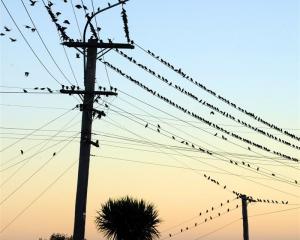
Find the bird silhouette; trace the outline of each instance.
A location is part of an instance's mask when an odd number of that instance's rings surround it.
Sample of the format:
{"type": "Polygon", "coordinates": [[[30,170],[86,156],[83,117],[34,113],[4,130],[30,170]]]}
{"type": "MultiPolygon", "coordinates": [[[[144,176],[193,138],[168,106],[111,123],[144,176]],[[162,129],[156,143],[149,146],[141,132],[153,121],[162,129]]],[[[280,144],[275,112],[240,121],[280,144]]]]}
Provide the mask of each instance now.
{"type": "Polygon", "coordinates": [[[38,1],[29,0],[31,4],[30,5],[30,6],[34,6],[37,2],[38,1]]]}
{"type": "Polygon", "coordinates": [[[29,76],[29,72],[25,72],[25,77],[28,77],[29,76]]]}
{"type": "Polygon", "coordinates": [[[23,89],[23,92],[25,93],[29,92],[25,89],[23,89]]]}
{"type": "Polygon", "coordinates": [[[36,28],[31,28],[31,31],[34,32],[36,31],[36,28]]]}
{"type": "Polygon", "coordinates": [[[81,9],[82,7],[82,6],[78,4],[74,6],[78,9],[81,9]]]}
{"type": "Polygon", "coordinates": [[[214,115],[214,112],[212,111],[209,113],[212,115],[214,115]]]}
{"type": "Polygon", "coordinates": [[[157,132],[161,133],[160,132],[160,129],[158,128],[157,127],[157,132]]]}
{"type": "Polygon", "coordinates": [[[56,12],[56,16],[57,16],[61,15],[61,12],[56,12]]]}
{"type": "Polygon", "coordinates": [[[217,133],[215,133],[214,136],[217,136],[217,133]]]}
{"type": "Polygon", "coordinates": [[[148,123],[146,123],[145,128],[149,127],[148,126],[148,123]]]}
{"type": "Polygon", "coordinates": [[[251,151],[251,149],[252,148],[248,147],[248,150],[251,151]]]}
{"type": "Polygon", "coordinates": [[[29,29],[32,28],[28,25],[24,25],[26,29],[29,29]]]}
{"type": "Polygon", "coordinates": [[[53,154],[53,158],[56,154],[56,153],[55,151],[53,154]]]}
{"type": "Polygon", "coordinates": [[[4,36],[5,34],[1,32],[0,35],[0,36],[4,36]]]}
{"type": "Polygon", "coordinates": [[[76,53],[76,58],[80,58],[80,54],[78,53],[76,53]]]}
{"type": "Polygon", "coordinates": [[[63,23],[67,24],[71,24],[70,23],[68,20],[64,20],[63,23]]]}
{"type": "Polygon", "coordinates": [[[23,156],[24,152],[24,151],[21,149],[20,151],[23,156]]]}
{"type": "Polygon", "coordinates": [[[18,40],[14,38],[9,37],[11,38],[8,38],[12,41],[10,42],[16,42],[18,40]]]}
{"type": "Polygon", "coordinates": [[[38,90],[38,87],[35,87],[34,90],[38,90]]]}
{"type": "Polygon", "coordinates": [[[172,138],[173,139],[175,140],[175,137],[173,135],[172,138]]]}
{"type": "Polygon", "coordinates": [[[4,26],[4,30],[7,32],[11,31],[11,29],[7,28],[9,27],[4,26]]]}

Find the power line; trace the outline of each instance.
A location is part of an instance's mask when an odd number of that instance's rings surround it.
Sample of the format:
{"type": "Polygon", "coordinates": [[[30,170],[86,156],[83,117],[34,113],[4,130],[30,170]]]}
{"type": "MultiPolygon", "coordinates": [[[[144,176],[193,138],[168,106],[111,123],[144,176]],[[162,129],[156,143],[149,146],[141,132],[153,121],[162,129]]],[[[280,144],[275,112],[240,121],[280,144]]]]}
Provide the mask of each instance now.
{"type": "MultiPolygon", "coordinates": [[[[144,84],[133,78],[111,64],[107,62],[102,62],[107,65],[116,72],[128,80],[132,82],[144,90],[145,90],[152,95],[162,100],[175,108],[188,115],[203,122],[221,132],[234,138],[239,141],[243,142],[249,145],[259,149],[273,154],[276,155],[284,157],[289,160],[295,161],[299,161],[298,159],[274,150],[272,151],[268,148],[262,145],[256,143],[248,139],[240,137],[240,136],[220,127],[213,123],[192,112],[173,101],[165,97],[164,96],[148,87],[144,84]]],[[[238,144],[228,140],[227,138],[222,137],[223,140],[240,147],[246,149],[246,148],[238,144]]],[[[210,134],[214,136],[211,132],[210,134]]]]}
{"type": "Polygon", "coordinates": [[[70,112],[75,108],[71,109],[70,109],[66,112],[51,120],[44,124],[40,127],[35,130],[34,130],[22,138],[1,149],[0,152],[2,152],[13,146],[23,140],[30,136],[34,133],[43,128],[47,126],[53,122],[57,120],[70,112]]]}
{"type": "Polygon", "coordinates": [[[122,56],[130,62],[134,64],[148,73],[152,76],[164,83],[168,86],[173,88],[179,92],[191,98],[199,104],[200,104],[209,108],[212,113],[216,112],[223,116],[244,126],[252,130],[278,142],[286,145],[287,146],[300,150],[300,147],[287,141],[275,136],[272,134],[265,131],[259,129],[253,126],[248,123],[243,121],[238,118],[233,116],[227,112],[217,107],[203,99],[199,99],[196,95],[188,91],[183,87],[176,84],[175,84],[161,74],[159,74],[143,64],[137,62],[134,58],[129,56],[122,51],[120,50],[115,50],[118,54],[122,56]]]}
{"type": "MultiPolygon", "coordinates": [[[[38,173],[46,166],[50,163],[53,158],[63,150],[71,143],[74,138],[68,142],[61,148],[56,152],[54,152],[52,156],[45,162],[35,171],[19,185],[9,194],[3,199],[1,200],[0,205],[2,205],[4,203],[19,190],[31,179],[38,173]]],[[[78,135],[77,133],[76,135],[78,135]]]]}
{"type": "Polygon", "coordinates": [[[4,0],[1,0],[1,2],[6,10],[6,11],[10,17],[16,27],[24,40],[29,48],[36,58],[46,71],[52,78],[53,79],[60,85],[61,85],[60,81],[57,80],[45,65],[41,60],[33,49],[32,47],[20,29],[18,25],[14,19],[12,15],[3,1],[4,0]]]}
{"type": "Polygon", "coordinates": [[[283,131],[282,128],[277,127],[276,125],[268,122],[264,120],[260,117],[249,111],[237,106],[238,105],[221,96],[216,94],[215,92],[209,89],[186,74],[181,70],[181,68],[176,69],[174,66],[149,50],[146,50],[139,45],[135,43],[132,43],[136,46],[155,59],[159,62],[163,64],[184,78],[188,80],[195,85],[220,100],[226,103],[230,106],[233,107],[243,113],[257,121],[274,129],[277,131],[282,132],[288,136],[299,141],[300,141],[300,137],[297,136],[287,131],[283,131]]]}
{"type": "Polygon", "coordinates": [[[34,199],[21,211],[7,224],[0,230],[0,233],[2,233],[12,224],[21,216],[37,201],[48,191],[49,191],[50,188],[60,179],[70,170],[74,167],[77,162],[78,161],[75,161],[67,168],[51,183],[34,199]]]}

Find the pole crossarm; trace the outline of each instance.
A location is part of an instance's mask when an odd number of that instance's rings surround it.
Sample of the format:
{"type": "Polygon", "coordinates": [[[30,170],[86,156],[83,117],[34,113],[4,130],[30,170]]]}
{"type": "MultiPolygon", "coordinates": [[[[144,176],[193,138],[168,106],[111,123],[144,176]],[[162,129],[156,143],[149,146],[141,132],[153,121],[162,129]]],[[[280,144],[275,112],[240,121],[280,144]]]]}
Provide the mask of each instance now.
{"type": "Polygon", "coordinates": [[[112,49],[116,48],[125,49],[134,49],[134,45],[133,44],[119,43],[114,43],[96,42],[91,42],[93,43],[87,42],[77,42],[70,41],[66,42],[63,42],[62,45],[64,45],[68,47],[72,47],[87,48],[89,47],[94,48],[112,49]]]}
{"type": "Polygon", "coordinates": [[[96,95],[113,96],[117,96],[118,94],[118,93],[110,91],[94,91],[78,90],[70,90],[62,89],[61,88],[60,93],[65,94],[70,94],[68,95],[75,94],[92,94],[96,95]]]}

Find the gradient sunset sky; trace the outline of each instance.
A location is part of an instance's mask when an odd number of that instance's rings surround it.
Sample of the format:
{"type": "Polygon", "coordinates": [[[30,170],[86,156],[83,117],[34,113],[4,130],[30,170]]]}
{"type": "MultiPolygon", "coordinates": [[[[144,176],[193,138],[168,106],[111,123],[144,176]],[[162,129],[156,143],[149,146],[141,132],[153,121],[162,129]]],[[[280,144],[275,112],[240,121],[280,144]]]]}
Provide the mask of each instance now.
{"type": "MultiPolygon", "coordinates": [[[[300,219],[299,162],[294,162],[256,148],[236,139],[226,135],[169,105],[98,62],[95,86],[112,87],[119,89],[117,97],[104,98],[95,105],[97,109],[105,111],[107,116],[93,122],[93,141],[100,140],[100,149],[92,146],[87,207],[86,236],[88,240],[105,239],[102,233],[97,232],[94,221],[96,212],[108,199],[128,195],[154,203],[163,222],[159,226],[161,239],[188,240],[205,239],[214,240],[221,239],[242,240],[241,199],[235,199],[232,190],[262,199],[289,202],[286,204],[251,203],[248,208],[250,239],[261,240],[295,240],[300,238],[300,219]],[[193,148],[191,144],[209,149],[214,155],[205,154],[193,148]],[[220,185],[211,182],[204,175],[217,180],[220,185]],[[244,167],[242,162],[250,164],[250,168],[244,167]],[[183,140],[187,141],[188,145],[179,143],[183,140]],[[157,132],[157,123],[162,128],[157,132]],[[172,140],[173,135],[179,142],[172,140]],[[230,160],[239,164],[231,164],[230,160]]],[[[80,98],[57,93],[62,84],[69,85],[68,81],[83,88],[83,57],[76,58],[76,50],[62,47],[58,34],[41,0],[31,7],[29,0],[22,0],[38,31],[26,30],[25,25],[33,26],[21,0],[1,0],[0,32],[6,33],[0,39],[1,72],[0,155],[0,239],[7,240],[48,238],[54,232],[72,235],[76,191],[81,119],[81,113],[75,106],[80,103],[80,98]],[[46,90],[34,90],[35,87],[51,89],[55,92],[51,94],[46,90]],[[46,50],[37,32],[46,44],[46,50]],[[17,24],[23,35],[19,32],[13,21],[17,24]],[[10,37],[18,41],[11,42],[10,37]],[[26,78],[24,72],[30,72],[26,78]],[[5,31],[5,26],[12,30],[5,31]]],[[[214,97],[180,76],[143,51],[148,49],[186,73],[205,86],[264,119],[300,137],[300,113],[299,46],[300,6],[298,0],[254,0],[250,1],[234,0],[187,0],[130,0],[125,6],[128,16],[130,37],[137,45],[134,50],[123,50],[130,56],[198,97],[252,125],[299,146],[300,142],[258,122],[214,97]]],[[[274,150],[300,159],[299,151],[260,134],[217,113],[212,114],[210,109],[165,84],[125,59],[113,50],[105,55],[106,60],[149,87],[187,109],[232,132],[274,150]]],[[[116,42],[126,42],[119,6],[98,16],[96,25],[101,26],[100,35],[104,42],[109,38],[116,42]]],[[[60,23],[67,18],[70,22],[67,32],[73,39],[79,39],[85,23],[84,11],[75,8],[79,29],[71,5],[81,4],[81,0],[53,1],[53,9],[62,13],[59,17],[60,23]]],[[[107,7],[107,1],[92,0],[83,0],[89,10],[107,7]]]]}

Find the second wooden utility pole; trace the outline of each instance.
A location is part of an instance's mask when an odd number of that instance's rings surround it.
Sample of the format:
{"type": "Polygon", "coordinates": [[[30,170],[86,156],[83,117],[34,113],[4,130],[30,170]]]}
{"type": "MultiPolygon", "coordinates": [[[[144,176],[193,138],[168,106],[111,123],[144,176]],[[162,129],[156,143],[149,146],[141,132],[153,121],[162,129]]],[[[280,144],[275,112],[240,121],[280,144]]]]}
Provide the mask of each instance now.
{"type": "Polygon", "coordinates": [[[249,240],[249,234],[248,221],[247,204],[248,199],[246,195],[241,195],[242,205],[243,224],[243,239],[245,240],[249,240]]]}

